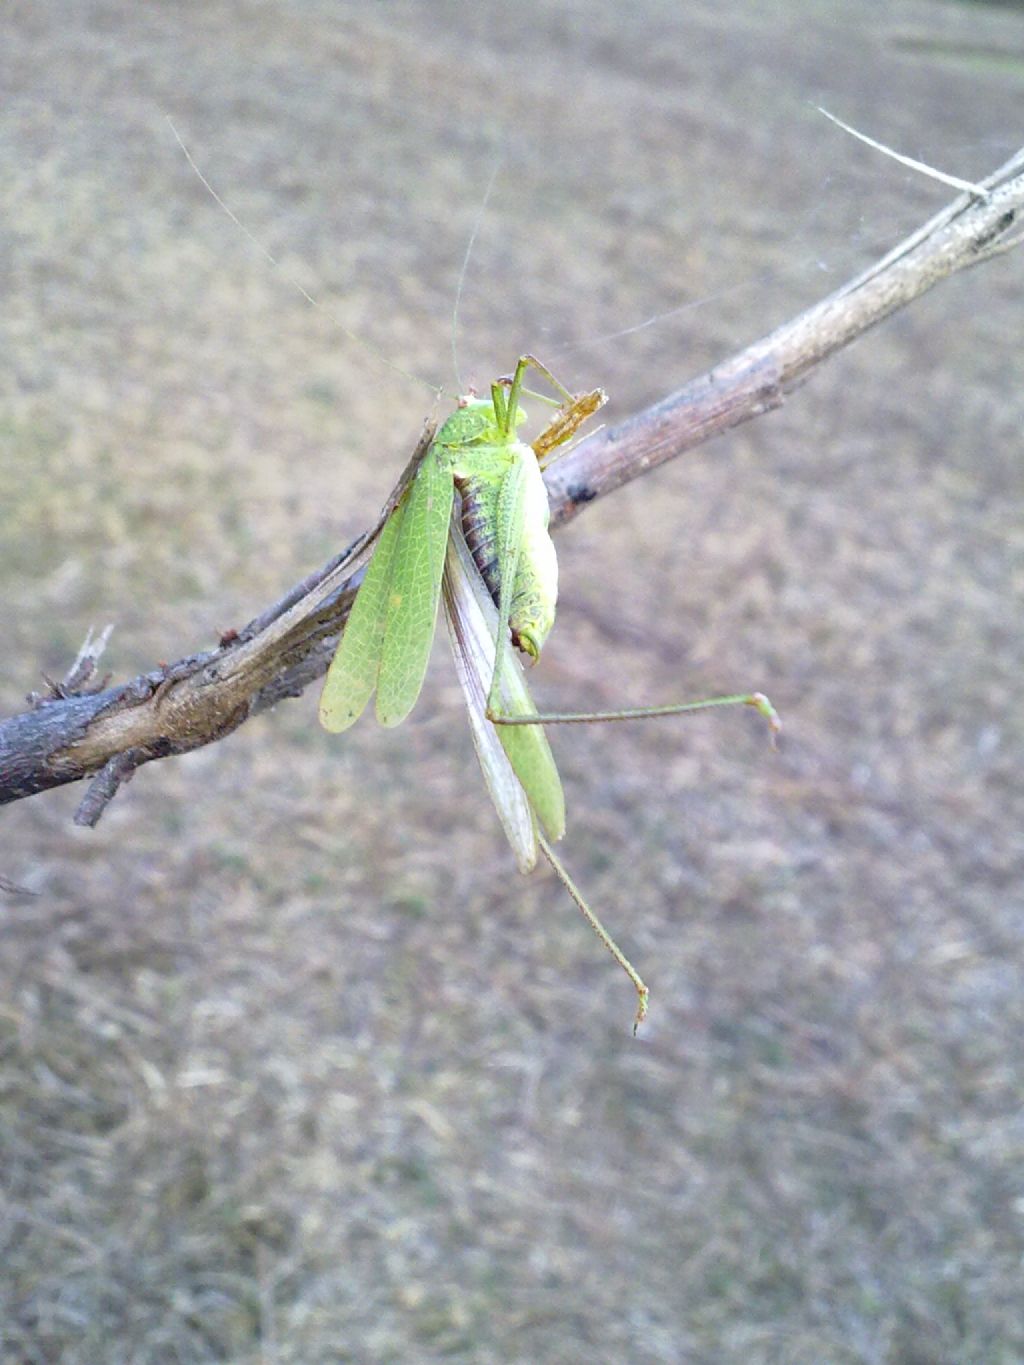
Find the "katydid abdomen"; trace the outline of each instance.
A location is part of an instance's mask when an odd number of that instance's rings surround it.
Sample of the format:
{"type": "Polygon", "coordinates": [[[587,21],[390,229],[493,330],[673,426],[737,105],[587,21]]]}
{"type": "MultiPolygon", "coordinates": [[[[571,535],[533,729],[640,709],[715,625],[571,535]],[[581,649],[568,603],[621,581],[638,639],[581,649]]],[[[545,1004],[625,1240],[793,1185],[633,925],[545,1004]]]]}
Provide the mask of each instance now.
{"type": "MultiPolygon", "coordinates": [[[[547,493],[535,454],[526,444],[517,442],[508,449],[510,463],[518,463],[521,482],[522,518],[508,620],[512,644],[536,660],[554,623],[557,595],[557,556],[548,530],[549,508],[547,493]]],[[[461,495],[463,535],[475,563],[497,608],[500,603],[502,576],[501,513],[502,479],[473,473],[454,479],[461,495]]]]}

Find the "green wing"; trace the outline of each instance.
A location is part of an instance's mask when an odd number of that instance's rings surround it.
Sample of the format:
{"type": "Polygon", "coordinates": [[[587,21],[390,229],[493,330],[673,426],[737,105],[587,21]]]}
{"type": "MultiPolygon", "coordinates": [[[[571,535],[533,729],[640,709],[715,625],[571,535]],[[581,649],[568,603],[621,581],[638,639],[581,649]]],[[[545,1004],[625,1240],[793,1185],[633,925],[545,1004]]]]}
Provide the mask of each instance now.
{"type": "Polygon", "coordinates": [[[434,454],[427,454],[405,496],[397,504],[383,528],[325,681],[319,708],[320,721],[329,732],[346,730],[359,717],[376,687],[378,718],[384,725],[396,725],[410,712],[421,690],[434,631],[448,525],[454,490],[452,478],[434,454]]]}
{"type": "Polygon", "coordinates": [[[377,688],[376,715],[382,726],[397,726],[413,707],[421,689],[433,640],[454,491],[453,475],[434,454],[423,462],[406,501],[403,523],[395,547],[384,623],[377,688]]]}
{"type": "Polygon", "coordinates": [[[327,675],[320,699],[319,716],[321,723],[327,731],[340,732],[351,726],[363,711],[378,681],[388,598],[390,591],[396,549],[401,536],[409,499],[408,494],[395,508],[382,529],[327,675]]]}

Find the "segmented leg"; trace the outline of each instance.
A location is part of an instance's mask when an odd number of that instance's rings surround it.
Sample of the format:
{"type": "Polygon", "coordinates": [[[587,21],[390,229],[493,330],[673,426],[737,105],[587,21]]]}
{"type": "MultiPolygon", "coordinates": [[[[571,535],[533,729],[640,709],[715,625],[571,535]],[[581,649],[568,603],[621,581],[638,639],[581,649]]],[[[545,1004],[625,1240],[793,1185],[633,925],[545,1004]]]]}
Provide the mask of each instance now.
{"type": "Polygon", "coordinates": [[[630,708],[615,711],[590,713],[548,713],[525,716],[491,716],[493,723],[504,725],[534,725],[601,722],[653,718],[679,715],[721,707],[747,705],[757,710],[768,722],[771,741],[774,746],[783,726],[777,712],[766,695],[759,693],[738,694],[654,707],[630,708]]]}
{"type": "Polygon", "coordinates": [[[637,992],[638,1002],[633,1029],[634,1035],[648,1012],[649,990],[639,974],[591,909],[544,837],[538,832],[538,844],[564,886],[598,937],[615,960],[626,973],[637,992]]]}

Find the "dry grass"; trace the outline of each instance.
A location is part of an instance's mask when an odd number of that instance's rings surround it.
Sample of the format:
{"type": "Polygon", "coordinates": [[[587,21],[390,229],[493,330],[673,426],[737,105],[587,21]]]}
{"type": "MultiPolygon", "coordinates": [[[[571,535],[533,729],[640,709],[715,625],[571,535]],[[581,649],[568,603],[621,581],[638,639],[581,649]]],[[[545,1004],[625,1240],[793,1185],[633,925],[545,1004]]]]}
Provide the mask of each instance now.
{"type": "MultiPolygon", "coordinates": [[[[40,892],[36,900],[5,898],[0,936],[0,1341],[9,1362],[721,1362],[1010,1363],[1022,1360],[1024,923],[1020,593],[1022,588],[1020,260],[1009,258],[948,285],[866,339],[775,416],[591,509],[561,540],[562,611],[534,689],[550,705],[653,701],[752,684],[768,688],[789,722],[785,751],[773,756],[752,716],[555,735],[572,814],[564,856],[653,986],[651,1029],[633,1043],[630,992],[549,878],[519,880],[481,789],[449,665],[440,658],[412,721],[331,741],[314,727],[312,698],[283,707],[210,752],[143,770],[93,834],[72,829],[70,790],[4,812],[0,873],[40,892]]],[[[1004,112],[1020,93],[1019,64],[977,56],[1023,49],[1020,13],[896,0],[890,7],[670,5],[455,4],[126,6],[32,0],[4,18],[0,153],[5,189],[0,555],[4,708],[71,657],[90,622],[118,621],[108,661],[123,676],[236,626],[370,520],[420,428],[421,391],[354,348],[264,266],[191,178],[161,116],[171,113],[209,176],[291,270],[405,368],[444,379],[454,278],[498,144],[505,159],[470,272],[462,320],[463,376],[487,379],[529,346],[572,382],[609,388],[613,422],[837,284],[940,204],[943,192],[843,138],[805,105],[817,99],[901,150],[972,177],[1013,149],[1004,112]],[[613,344],[593,339],[708,295],[712,302],[613,344]]]]}

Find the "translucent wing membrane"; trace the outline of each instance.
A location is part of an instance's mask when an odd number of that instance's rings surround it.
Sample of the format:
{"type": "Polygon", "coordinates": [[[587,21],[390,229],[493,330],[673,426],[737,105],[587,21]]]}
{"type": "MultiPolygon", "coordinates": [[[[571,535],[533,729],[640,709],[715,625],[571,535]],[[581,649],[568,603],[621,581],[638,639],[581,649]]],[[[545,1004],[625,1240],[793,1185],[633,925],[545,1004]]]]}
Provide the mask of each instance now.
{"type": "Polygon", "coordinates": [[[486,694],[493,662],[494,646],[492,628],[497,618],[489,595],[480,579],[492,619],[489,623],[472,575],[479,576],[463,540],[461,528],[453,521],[443,580],[443,603],[456,671],[464,695],[474,744],[488,790],[517,860],[519,871],[525,874],[535,866],[537,853],[534,819],[524,790],[515,774],[494,726],[486,719],[486,694]]]}
{"type": "Polygon", "coordinates": [[[495,667],[496,645],[505,651],[497,702],[502,713],[522,716],[535,713],[520,664],[510,648],[504,624],[499,631],[497,610],[466,545],[457,516],[452,518],[444,580],[445,610],[457,671],[469,714],[474,741],[490,794],[523,872],[531,869],[537,859],[533,814],[550,840],[561,839],[565,826],[564,796],[545,733],[539,725],[496,729],[486,717],[487,697],[495,667]]]}

